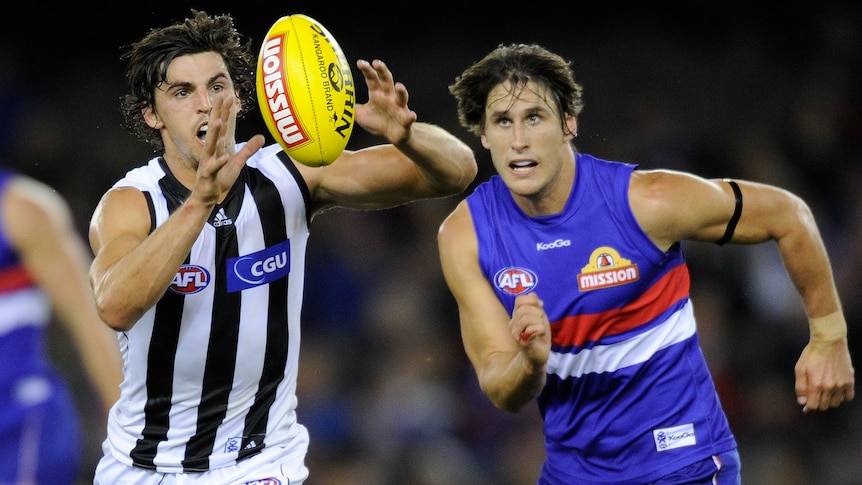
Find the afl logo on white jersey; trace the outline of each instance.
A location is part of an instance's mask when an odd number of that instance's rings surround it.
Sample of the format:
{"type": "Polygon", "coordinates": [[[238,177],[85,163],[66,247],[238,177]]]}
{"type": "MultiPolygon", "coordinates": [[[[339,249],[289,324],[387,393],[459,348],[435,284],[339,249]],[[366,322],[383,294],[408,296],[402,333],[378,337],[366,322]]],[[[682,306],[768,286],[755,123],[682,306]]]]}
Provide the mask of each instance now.
{"type": "Polygon", "coordinates": [[[494,282],[497,288],[509,294],[516,295],[530,291],[537,285],[537,277],[535,273],[527,269],[513,267],[500,269],[495,275],[494,282]]]}
{"type": "Polygon", "coordinates": [[[201,291],[207,287],[210,281],[210,274],[205,268],[197,265],[185,264],[179,268],[168,288],[171,292],[182,295],[187,295],[197,293],[201,291]]]}

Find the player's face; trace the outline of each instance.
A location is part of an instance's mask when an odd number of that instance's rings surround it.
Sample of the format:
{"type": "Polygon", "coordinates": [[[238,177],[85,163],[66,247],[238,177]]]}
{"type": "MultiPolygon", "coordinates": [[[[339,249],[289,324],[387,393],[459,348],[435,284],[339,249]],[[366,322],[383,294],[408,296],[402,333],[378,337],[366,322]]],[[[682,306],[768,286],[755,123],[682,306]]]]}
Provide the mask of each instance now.
{"type": "MultiPolygon", "coordinates": [[[[565,181],[567,177],[560,177],[561,171],[568,170],[571,134],[565,131],[553,99],[547,89],[532,82],[522,86],[513,86],[507,82],[496,86],[489,94],[485,110],[484,132],[481,138],[483,146],[489,150],[495,168],[514,195],[529,198],[539,198],[549,195],[561,181],[565,181]]],[[[574,119],[567,119],[570,129],[574,127],[574,119]]],[[[562,187],[567,197],[570,187],[562,187]]]]}
{"type": "MultiPolygon", "coordinates": [[[[149,125],[161,131],[165,149],[165,156],[169,161],[178,162],[192,169],[196,169],[202,154],[210,112],[216,97],[235,96],[234,87],[222,57],[213,51],[181,56],[173,60],[167,70],[166,82],[162,83],[155,92],[155,110],[145,110],[144,115],[149,125]]],[[[232,115],[234,120],[239,108],[239,102],[233,102],[232,115]]],[[[232,148],[234,140],[229,140],[232,148]]]]}

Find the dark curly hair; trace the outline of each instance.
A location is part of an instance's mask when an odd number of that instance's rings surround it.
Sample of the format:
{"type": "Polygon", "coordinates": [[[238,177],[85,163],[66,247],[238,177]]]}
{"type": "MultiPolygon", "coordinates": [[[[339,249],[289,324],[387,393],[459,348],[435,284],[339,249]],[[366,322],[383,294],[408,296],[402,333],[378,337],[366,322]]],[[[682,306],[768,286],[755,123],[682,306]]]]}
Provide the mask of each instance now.
{"type": "Polygon", "coordinates": [[[183,21],[167,27],[152,29],[140,40],[132,44],[129,49],[121,58],[128,63],[126,74],[128,92],[122,97],[120,106],[124,127],[139,139],[150,144],[160,153],[165,149],[159,131],[147,125],[142,115],[142,109],[154,104],[156,91],[159,85],[165,82],[169,65],[177,57],[205,52],[216,52],[223,58],[242,104],[239,116],[243,116],[255,106],[255,66],[256,58],[251,49],[251,40],[238,32],[230,15],[209,16],[206,12],[192,9],[191,16],[183,21]]]}
{"type": "MultiPolygon", "coordinates": [[[[485,108],[490,91],[508,80],[514,88],[523,87],[530,81],[548,88],[555,99],[562,120],[565,113],[577,117],[583,108],[582,93],[582,86],[575,82],[574,74],[568,61],[540,46],[533,44],[500,44],[497,48],[483,58],[466,69],[449,88],[450,93],[457,99],[459,123],[476,136],[482,136],[485,119],[485,108]]],[[[567,129],[563,119],[563,130],[567,129]]]]}

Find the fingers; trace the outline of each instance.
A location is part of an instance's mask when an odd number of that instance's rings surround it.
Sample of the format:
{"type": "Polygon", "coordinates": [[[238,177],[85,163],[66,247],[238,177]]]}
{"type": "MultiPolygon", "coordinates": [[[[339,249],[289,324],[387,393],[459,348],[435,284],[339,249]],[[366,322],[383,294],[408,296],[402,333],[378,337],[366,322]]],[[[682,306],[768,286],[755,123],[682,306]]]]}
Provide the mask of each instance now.
{"type": "Polygon", "coordinates": [[[803,412],[807,413],[815,411],[825,411],[831,408],[836,408],[845,402],[853,400],[855,396],[853,385],[835,386],[825,388],[821,386],[809,386],[805,377],[801,377],[797,386],[797,403],[803,406],[803,412]]]}
{"type": "Polygon", "coordinates": [[[395,91],[397,96],[398,104],[401,106],[407,106],[409,98],[409,94],[406,88],[403,83],[399,82],[395,84],[395,91]]]}
{"type": "Polygon", "coordinates": [[[241,150],[237,152],[238,158],[244,163],[256,152],[265,145],[265,139],[263,135],[258,134],[249,139],[247,143],[243,146],[241,150]]]}
{"type": "Polygon", "coordinates": [[[219,157],[228,152],[232,135],[229,128],[230,113],[234,98],[231,96],[217,96],[214,100],[207,127],[207,131],[204,149],[204,154],[219,157]]]}
{"type": "Polygon", "coordinates": [[[391,86],[394,82],[391,72],[383,61],[376,59],[371,62],[361,59],[357,60],[357,66],[363,74],[369,89],[391,86]]]}
{"type": "Polygon", "coordinates": [[[524,344],[535,338],[542,336],[545,332],[546,322],[546,316],[543,307],[543,303],[534,292],[516,298],[513,311],[512,324],[512,330],[513,334],[520,343],[524,344]]]}

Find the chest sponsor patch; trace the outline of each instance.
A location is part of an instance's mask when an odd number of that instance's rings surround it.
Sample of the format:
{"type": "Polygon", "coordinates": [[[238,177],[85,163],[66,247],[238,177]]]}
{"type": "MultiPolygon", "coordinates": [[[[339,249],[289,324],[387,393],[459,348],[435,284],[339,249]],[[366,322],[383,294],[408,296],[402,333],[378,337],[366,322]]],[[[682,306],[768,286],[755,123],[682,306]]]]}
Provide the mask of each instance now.
{"type": "Polygon", "coordinates": [[[227,292],[236,292],[270,283],[286,276],[290,271],[290,252],[289,239],[283,242],[253,253],[233,258],[229,258],[227,262],[227,292]]]}
{"type": "Polygon", "coordinates": [[[582,268],[578,276],[578,286],[580,291],[587,291],[621,285],[639,280],[639,273],[637,265],[619,255],[618,251],[610,247],[604,246],[594,250],[587,265],[582,268]]]}

